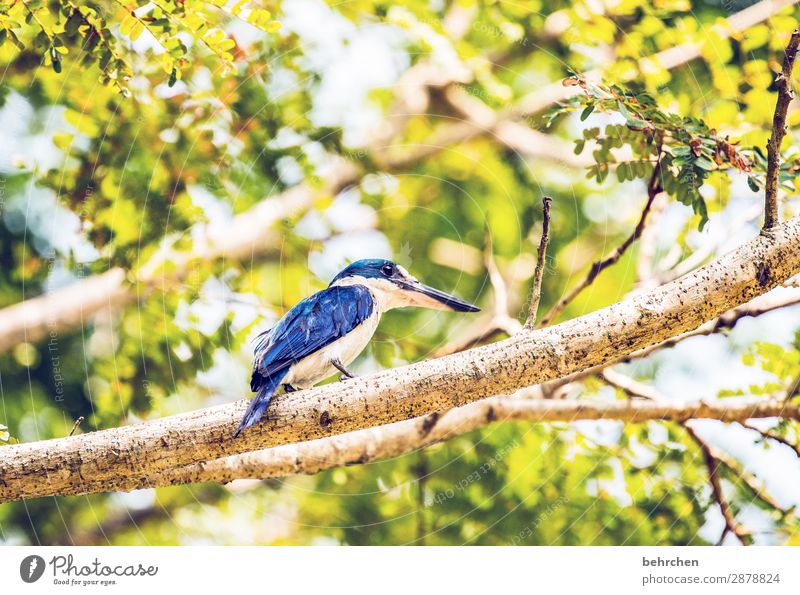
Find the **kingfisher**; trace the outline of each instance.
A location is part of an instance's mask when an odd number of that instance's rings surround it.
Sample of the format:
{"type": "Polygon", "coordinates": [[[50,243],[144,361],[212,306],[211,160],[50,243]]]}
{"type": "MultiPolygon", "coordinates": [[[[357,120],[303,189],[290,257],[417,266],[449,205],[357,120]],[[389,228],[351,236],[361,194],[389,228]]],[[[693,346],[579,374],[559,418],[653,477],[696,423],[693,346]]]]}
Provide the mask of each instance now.
{"type": "Polygon", "coordinates": [[[250,388],[255,394],[234,436],[260,420],[276,390],[282,385],[286,392],[309,388],[338,372],[342,381],[356,376],[347,367],[363,350],[375,332],[382,314],[390,309],[412,306],[459,312],[478,312],[479,308],[459,298],[423,284],[400,265],[385,259],[364,259],[352,263],[335,276],[328,287],[302,300],[281,318],[275,326],[257,335],[250,388]]]}

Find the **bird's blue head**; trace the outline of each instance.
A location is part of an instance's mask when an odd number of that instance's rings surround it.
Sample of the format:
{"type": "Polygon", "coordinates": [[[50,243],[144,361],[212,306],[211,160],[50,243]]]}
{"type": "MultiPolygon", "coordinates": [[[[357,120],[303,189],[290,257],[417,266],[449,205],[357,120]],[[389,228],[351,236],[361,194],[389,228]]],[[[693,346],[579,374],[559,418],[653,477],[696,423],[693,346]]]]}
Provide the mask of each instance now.
{"type": "Polygon", "coordinates": [[[414,277],[403,267],[389,260],[383,259],[364,259],[352,263],[341,271],[332,281],[330,286],[360,284],[368,287],[383,300],[384,309],[408,306],[414,306],[461,312],[478,312],[479,308],[459,298],[423,284],[414,277]]]}

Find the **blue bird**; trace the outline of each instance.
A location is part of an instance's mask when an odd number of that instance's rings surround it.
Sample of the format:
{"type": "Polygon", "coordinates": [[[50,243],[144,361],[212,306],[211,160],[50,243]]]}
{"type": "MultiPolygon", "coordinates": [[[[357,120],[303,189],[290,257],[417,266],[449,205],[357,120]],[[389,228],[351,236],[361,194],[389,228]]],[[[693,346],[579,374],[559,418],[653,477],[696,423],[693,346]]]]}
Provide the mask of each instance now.
{"type": "Polygon", "coordinates": [[[328,287],[299,302],[271,329],[258,335],[250,387],[255,394],[234,437],[261,419],[273,395],[281,384],[287,392],[310,387],[339,371],[342,379],[355,377],[347,367],[360,353],[372,337],[384,312],[394,308],[413,306],[460,312],[478,312],[479,308],[458,298],[421,283],[402,266],[386,259],[365,259],[352,263],[336,275],[328,287]]]}

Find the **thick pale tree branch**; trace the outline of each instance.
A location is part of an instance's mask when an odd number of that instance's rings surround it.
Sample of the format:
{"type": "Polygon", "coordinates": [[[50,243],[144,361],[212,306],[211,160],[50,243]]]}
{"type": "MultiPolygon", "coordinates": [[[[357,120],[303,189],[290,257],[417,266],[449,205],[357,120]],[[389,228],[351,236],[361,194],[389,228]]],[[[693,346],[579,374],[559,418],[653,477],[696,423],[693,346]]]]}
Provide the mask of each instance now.
{"type": "MultiPolygon", "coordinates": [[[[449,410],[442,414],[435,413],[423,418],[416,418],[381,427],[362,430],[312,441],[260,450],[169,470],[152,477],[129,477],[114,488],[119,491],[196,482],[224,482],[239,479],[267,479],[299,474],[312,474],[327,469],[356,464],[363,464],[389,457],[394,457],[461,434],[481,428],[493,422],[532,420],[538,406],[514,408],[516,412],[513,416],[498,416],[498,411],[508,411],[508,401],[516,399],[541,399],[548,391],[545,384],[519,390],[511,396],[494,397],[449,410]]],[[[657,400],[658,395],[632,379],[607,368],[600,372],[605,381],[633,396],[657,400]]],[[[768,296],[763,296],[736,310],[738,317],[749,311],[754,317],[771,310],[767,306],[784,307],[792,302],[770,300],[768,296]]],[[[740,406],[749,407],[746,400],[725,400],[725,408],[732,404],[738,412],[740,406]]],[[[103,486],[87,482],[81,487],[88,492],[103,490],[103,486]]],[[[593,373],[591,369],[564,379],[574,382],[593,373]]],[[[760,411],[768,415],[773,412],[768,409],[760,411]]],[[[711,409],[708,414],[713,415],[719,409],[711,409]]],[[[616,414],[618,410],[613,408],[608,414],[616,414]]],[[[744,422],[745,427],[753,427],[744,422]]]]}
{"type": "Polygon", "coordinates": [[[87,481],[102,489],[112,490],[128,477],[151,476],[170,469],[266,447],[305,441],[439,412],[497,394],[502,394],[608,363],[691,330],[734,307],[764,293],[800,272],[800,218],[794,218],[701,268],[662,287],[630,297],[614,305],[549,328],[518,333],[509,339],[460,353],[332,385],[276,396],[267,419],[232,441],[231,437],[247,405],[247,400],[134,425],[48,441],[3,447],[0,463],[0,500],[82,492],[87,481]]]}
{"type": "Polygon", "coordinates": [[[768,163],[765,188],[765,214],[764,229],[769,229],[778,224],[778,189],[781,160],[780,151],[782,141],[787,132],[786,125],[786,120],[788,108],[793,98],[792,81],[792,72],[800,41],[800,28],[794,30],[786,48],[781,72],[776,79],[776,84],[778,92],[772,127],[772,133],[767,145],[768,155],[767,159],[768,163]]]}
{"type": "MultiPolygon", "coordinates": [[[[355,464],[368,463],[386,457],[394,457],[461,434],[478,429],[493,422],[522,420],[521,415],[534,415],[537,405],[516,408],[521,412],[515,417],[498,416],[498,411],[507,409],[508,402],[517,399],[529,400],[546,397],[554,391],[545,384],[521,389],[512,395],[493,397],[444,412],[431,414],[427,418],[406,420],[380,428],[368,429],[294,445],[288,445],[226,457],[217,460],[167,471],[153,478],[134,478],[118,490],[189,482],[226,481],[243,478],[264,479],[296,474],[312,474],[326,469],[355,464]]],[[[598,371],[605,381],[636,397],[665,402],[653,389],[609,368],[598,371]]],[[[793,304],[788,300],[770,301],[768,296],[763,296],[736,310],[738,318],[743,316],[745,311],[757,316],[774,310],[767,308],[767,302],[776,309],[793,304]]],[[[569,382],[576,382],[595,373],[591,368],[563,379],[569,382]]],[[[746,405],[746,401],[728,400],[721,403],[724,407],[746,405]]],[[[800,303],[800,291],[794,300],[800,303]]],[[[744,422],[745,427],[753,427],[744,422]]]]}
{"type": "MultiPolygon", "coordinates": [[[[113,488],[119,491],[179,484],[206,482],[227,482],[237,479],[264,479],[314,473],[337,466],[357,465],[401,455],[498,422],[526,421],[535,423],[611,419],[631,423],[659,420],[680,422],[691,419],[722,419],[726,421],[742,421],[747,419],[778,416],[797,419],[800,409],[797,404],[788,405],[778,400],[739,398],[708,402],[576,401],[554,401],[537,398],[541,393],[538,387],[520,390],[517,395],[488,398],[441,414],[433,413],[424,417],[321,439],[226,457],[166,471],[151,477],[127,477],[113,488]]],[[[99,491],[101,484],[97,484],[88,491],[99,491]]]]}

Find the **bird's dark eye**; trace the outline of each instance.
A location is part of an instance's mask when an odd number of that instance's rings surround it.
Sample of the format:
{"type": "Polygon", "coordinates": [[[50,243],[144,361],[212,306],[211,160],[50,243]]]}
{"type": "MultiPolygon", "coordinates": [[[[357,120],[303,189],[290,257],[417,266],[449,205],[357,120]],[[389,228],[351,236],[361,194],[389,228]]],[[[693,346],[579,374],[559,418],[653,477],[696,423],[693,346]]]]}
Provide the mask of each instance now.
{"type": "Polygon", "coordinates": [[[393,276],[395,274],[396,270],[394,265],[390,263],[386,263],[388,264],[384,264],[381,268],[381,272],[384,276],[389,277],[393,276]]]}

